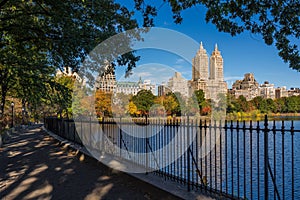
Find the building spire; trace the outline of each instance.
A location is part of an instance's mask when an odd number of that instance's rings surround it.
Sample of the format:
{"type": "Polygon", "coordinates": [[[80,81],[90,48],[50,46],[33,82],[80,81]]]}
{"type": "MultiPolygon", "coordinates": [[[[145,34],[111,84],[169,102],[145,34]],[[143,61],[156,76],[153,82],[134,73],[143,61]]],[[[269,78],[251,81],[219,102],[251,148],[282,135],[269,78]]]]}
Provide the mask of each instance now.
{"type": "Polygon", "coordinates": [[[200,45],[200,49],[203,49],[203,45],[201,40],[200,45]]]}
{"type": "Polygon", "coordinates": [[[215,51],[218,51],[218,47],[216,42],[215,47],[215,51]]]}
{"type": "Polygon", "coordinates": [[[140,75],[138,83],[142,83],[142,79],[140,75]]]}

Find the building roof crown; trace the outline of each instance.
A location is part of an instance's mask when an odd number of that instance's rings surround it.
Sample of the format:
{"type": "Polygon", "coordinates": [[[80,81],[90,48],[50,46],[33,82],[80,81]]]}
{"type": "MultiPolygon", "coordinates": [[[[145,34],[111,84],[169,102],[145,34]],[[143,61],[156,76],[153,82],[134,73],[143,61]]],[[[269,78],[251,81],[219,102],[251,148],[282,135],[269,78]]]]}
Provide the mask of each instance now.
{"type": "Polygon", "coordinates": [[[221,52],[218,50],[218,46],[216,42],[215,47],[215,48],[213,52],[212,51],[212,56],[221,56],[221,52]]]}
{"type": "Polygon", "coordinates": [[[197,53],[198,54],[206,54],[206,51],[204,47],[203,46],[202,40],[200,43],[200,47],[197,53]]]}

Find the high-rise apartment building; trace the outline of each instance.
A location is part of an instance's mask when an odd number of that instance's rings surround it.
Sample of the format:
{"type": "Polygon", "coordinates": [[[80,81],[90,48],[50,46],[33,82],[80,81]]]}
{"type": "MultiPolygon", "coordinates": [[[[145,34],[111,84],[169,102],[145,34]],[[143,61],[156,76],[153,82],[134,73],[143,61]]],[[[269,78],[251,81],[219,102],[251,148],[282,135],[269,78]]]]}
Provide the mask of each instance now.
{"type": "Polygon", "coordinates": [[[116,86],[116,81],[114,69],[109,65],[107,65],[104,69],[102,73],[97,77],[96,84],[96,89],[99,90],[106,92],[113,92],[115,90],[116,86]]]}
{"type": "Polygon", "coordinates": [[[201,41],[200,47],[198,51],[193,59],[192,72],[192,79],[189,83],[190,89],[190,93],[196,90],[203,90],[205,94],[205,98],[211,99],[215,100],[218,99],[218,94],[226,94],[227,90],[227,85],[224,80],[223,69],[223,59],[221,53],[218,48],[216,43],[215,48],[209,60],[208,56],[201,41]]]}
{"type": "Polygon", "coordinates": [[[259,95],[259,83],[255,80],[254,76],[255,75],[251,73],[247,73],[245,74],[244,75],[244,79],[235,81],[233,85],[232,86],[232,95],[233,93],[236,97],[243,96],[248,100],[250,100],[254,98],[259,95]]]}
{"type": "Polygon", "coordinates": [[[214,52],[213,50],[211,57],[210,58],[210,75],[209,79],[212,80],[224,81],[223,70],[223,59],[219,50],[218,51],[217,43],[215,46],[214,52]]]}
{"type": "Polygon", "coordinates": [[[184,96],[187,97],[189,96],[188,83],[188,81],[184,78],[182,77],[181,73],[177,72],[175,72],[174,76],[169,79],[168,83],[168,87],[173,93],[178,92],[184,96]]]}
{"type": "Polygon", "coordinates": [[[198,51],[192,61],[192,81],[196,81],[200,80],[207,81],[208,79],[208,56],[206,51],[203,47],[203,45],[201,41],[200,47],[198,51]]]}

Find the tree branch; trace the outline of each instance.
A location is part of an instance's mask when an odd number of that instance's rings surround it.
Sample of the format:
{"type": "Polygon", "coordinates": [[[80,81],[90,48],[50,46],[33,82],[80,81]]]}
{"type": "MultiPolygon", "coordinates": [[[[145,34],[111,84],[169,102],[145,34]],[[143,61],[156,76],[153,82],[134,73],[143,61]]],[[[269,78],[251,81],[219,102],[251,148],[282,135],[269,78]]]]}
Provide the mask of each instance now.
{"type": "Polygon", "coordinates": [[[2,0],[0,3],[0,11],[4,5],[9,1],[7,0],[2,0]]]}

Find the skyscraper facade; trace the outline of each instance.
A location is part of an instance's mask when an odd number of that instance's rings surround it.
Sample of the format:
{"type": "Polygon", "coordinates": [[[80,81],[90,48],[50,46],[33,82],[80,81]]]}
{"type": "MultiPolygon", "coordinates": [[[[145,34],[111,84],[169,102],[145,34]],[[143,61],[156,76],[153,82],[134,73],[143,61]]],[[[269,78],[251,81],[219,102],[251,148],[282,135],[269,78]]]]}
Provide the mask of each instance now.
{"type": "Polygon", "coordinates": [[[175,72],[174,76],[169,79],[168,83],[168,87],[173,93],[178,92],[184,96],[188,98],[189,92],[187,85],[188,87],[188,81],[184,78],[182,77],[181,73],[177,72],[175,72]]]}
{"type": "Polygon", "coordinates": [[[219,50],[218,51],[217,43],[215,46],[214,52],[213,50],[211,57],[210,58],[210,77],[209,79],[213,80],[224,81],[223,70],[223,59],[219,50]]]}
{"type": "Polygon", "coordinates": [[[195,57],[193,58],[192,63],[192,80],[195,81],[199,80],[203,80],[207,81],[208,79],[208,56],[205,49],[204,50],[203,45],[201,41],[200,47],[195,57]]]}
{"type": "Polygon", "coordinates": [[[99,75],[97,78],[96,83],[95,85],[97,90],[100,90],[104,92],[113,92],[115,90],[116,86],[116,79],[114,69],[112,66],[108,65],[107,64],[104,68],[104,69],[99,75]]]}
{"type": "Polygon", "coordinates": [[[203,90],[205,94],[205,98],[215,100],[217,100],[219,94],[226,94],[227,90],[227,85],[224,80],[223,65],[223,59],[221,53],[218,49],[217,43],[213,52],[209,59],[205,49],[201,41],[200,47],[198,51],[193,59],[192,72],[192,79],[190,82],[190,91],[191,93],[196,90],[203,90]]]}

